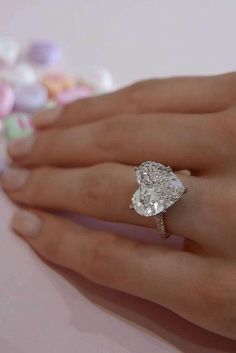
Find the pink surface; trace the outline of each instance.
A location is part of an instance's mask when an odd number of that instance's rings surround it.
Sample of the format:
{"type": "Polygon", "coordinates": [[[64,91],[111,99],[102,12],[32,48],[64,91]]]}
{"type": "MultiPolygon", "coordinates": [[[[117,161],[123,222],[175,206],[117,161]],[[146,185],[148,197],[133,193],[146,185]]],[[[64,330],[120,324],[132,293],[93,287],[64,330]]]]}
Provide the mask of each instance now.
{"type": "MultiPolygon", "coordinates": [[[[0,352],[7,353],[136,353],[197,353],[236,352],[236,343],[198,328],[165,309],[130,296],[97,286],[74,274],[51,267],[40,260],[25,243],[15,236],[9,229],[8,224],[15,208],[0,191],[0,352]]],[[[132,0],[96,0],[50,0],[50,7],[48,0],[9,0],[3,3],[0,15],[0,30],[5,33],[14,35],[23,43],[31,38],[50,37],[62,44],[69,59],[71,71],[82,73],[93,63],[101,64],[109,67],[122,84],[147,76],[196,73],[210,73],[235,69],[236,56],[235,37],[236,23],[235,18],[236,4],[234,0],[190,0],[132,0]]],[[[122,233],[134,235],[133,228],[118,227],[122,233]]],[[[82,222],[94,226],[94,221],[83,218],[82,222]]],[[[149,240],[156,240],[155,233],[148,232],[149,240]]],[[[139,230],[137,237],[147,237],[146,232],[139,230]]],[[[175,247],[180,244],[174,239],[175,247]]],[[[0,155],[4,152],[0,145],[0,155]]]]}

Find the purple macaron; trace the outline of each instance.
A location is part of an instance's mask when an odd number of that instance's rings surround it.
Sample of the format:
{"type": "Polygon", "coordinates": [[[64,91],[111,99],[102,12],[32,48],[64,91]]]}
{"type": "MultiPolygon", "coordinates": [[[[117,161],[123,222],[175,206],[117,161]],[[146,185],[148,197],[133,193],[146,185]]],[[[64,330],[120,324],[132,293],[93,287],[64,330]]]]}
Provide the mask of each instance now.
{"type": "Polygon", "coordinates": [[[43,108],[47,102],[48,96],[46,89],[41,85],[39,84],[34,84],[36,85],[24,86],[15,86],[14,90],[15,96],[15,108],[14,106],[15,111],[26,113],[34,113],[43,108]]]}
{"type": "Polygon", "coordinates": [[[55,43],[48,40],[37,40],[39,41],[34,41],[30,46],[28,54],[29,55],[29,59],[34,63],[42,65],[51,65],[55,64],[59,62],[62,56],[61,48],[56,44],[55,43]]]}

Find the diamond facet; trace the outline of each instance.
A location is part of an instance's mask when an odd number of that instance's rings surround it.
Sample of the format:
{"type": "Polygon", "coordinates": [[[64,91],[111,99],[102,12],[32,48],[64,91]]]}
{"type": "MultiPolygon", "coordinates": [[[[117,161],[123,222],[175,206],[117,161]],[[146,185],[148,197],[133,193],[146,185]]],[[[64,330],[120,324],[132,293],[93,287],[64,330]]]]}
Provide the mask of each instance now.
{"type": "Polygon", "coordinates": [[[150,189],[149,190],[144,196],[139,188],[134,194],[132,199],[132,203],[133,207],[138,214],[139,212],[139,214],[147,217],[152,216],[164,211],[164,208],[162,200],[159,200],[154,190],[150,189]]]}
{"type": "Polygon", "coordinates": [[[136,212],[146,217],[153,216],[165,211],[179,199],[185,191],[185,189],[182,183],[174,173],[170,167],[166,167],[159,163],[152,161],[148,161],[141,164],[136,170],[136,178],[139,185],[139,189],[134,193],[132,200],[132,205],[136,212]]]}

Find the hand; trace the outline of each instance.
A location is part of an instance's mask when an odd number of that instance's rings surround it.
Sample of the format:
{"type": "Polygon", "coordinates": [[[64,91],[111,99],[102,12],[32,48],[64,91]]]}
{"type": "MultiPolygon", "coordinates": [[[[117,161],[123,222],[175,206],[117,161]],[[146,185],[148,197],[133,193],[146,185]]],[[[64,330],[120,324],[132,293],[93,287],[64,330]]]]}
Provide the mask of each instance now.
{"type": "Polygon", "coordinates": [[[234,105],[236,98],[236,73],[213,77],[185,78],[145,81],[106,95],[81,100],[67,106],[61,111],[57,109],[41,113],[33,119],[39,133],[33,136],[11,143],[8,147],[9,154],[18,167],[11,167],[2,175],[2,186],[12,200],[26,206],[28,210],[21,210],[13,218],[12,228],[42,256],[52,262],[78,272],[95,282],[159,303],[198,325],[225,336],[236,339],[236,120],[236,109],[234,105]],[[185,237],[183,252],[163,246],[152,245],[128,239],[108,232],[88,230],[61,217],[50,214],[48,210],[61,210],[77,212],[110,221],[115,221],[150,227],[155,227],[153,219],[139,216],[129,208],[132,195],[137,188],[133,166],[147,160],[154,160],[174,168],[189,191],[164,215],[167,231],[185,237]],[[179,171],[190,170],[191,175],[179,171]]]}

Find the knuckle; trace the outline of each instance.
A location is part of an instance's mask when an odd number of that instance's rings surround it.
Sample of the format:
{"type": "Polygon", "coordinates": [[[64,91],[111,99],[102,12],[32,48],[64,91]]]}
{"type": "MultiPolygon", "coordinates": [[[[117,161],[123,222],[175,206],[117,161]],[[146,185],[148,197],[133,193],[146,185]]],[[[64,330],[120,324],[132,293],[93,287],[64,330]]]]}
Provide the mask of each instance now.
{"type": "Polygon", "coordinates": [[[135,95],[139,96],[140,92],[141,92],[147,87],[148,83],[148,81],[138,81],[134,83],[127,87],[128,92],[130,95],[131,96],[137,96],[135,95]]]}
{"type": "MultiPolygon", "coordinates": [[[[202,209],[201,216],[204,220],[204,222],[215,225],[215,227],[219,227],[222,222],[222,209],[224,209],[226,205],[227,201],[226,193],[225,192],[223,196],[222,194],[222,190],[218,189],[216,184],[214,184],[214,181],[211,182],[211,181],[206,184],[202,185],[201,192],[195,197],[198,197],[199,203],[205,205],[204,209],[202,209]],[[214,192],[212,192],[212,188],[214,188],[214,192]]],[[[204,224],[202,224],[203,230],[204,228],[204,224]]]]}
{"type": "Polygon", "coordinates": [[[201,283],[198,293],[200,304],[204,310],[203,312],[210,321],[210,326],[214,325],[214,329],[219,332],[223,334],[227,332],[230,333],[235,332],[236,324],[236,287],[233,278],[235,278],[236,273],[235,269],[232,269],[225,265],[223,269],[219,270],[219,266],[220,265],[216,266],[212,263],[208,268],[203,277],[201,283]]]}
{"type": "Polygon", "coordinates": [[[60,150],[61,148],[60,143],[58,143],[61,139],[61,133],[60,131],[51,129],[53,130],[39,132],[37,135],[36,143],[32,154],[29,158],[33,163],[38,165],[39,164],[45,163],[45,158],[47,163],[49,163],[54,164],[58,162],[58,159],[60,162],[60,150]]]}
{"type": "Polygon", "coordinates": [[[148,80],[144,81],[140,81],[133,84],[127,87],[125,91],[124,100],[127,113],[128,112],[132,113],[136,113],[144,111],[146,107],[147,103],[147,94],[150,90],[151,87],[152,89],[152,81],[148,80]]]}
{"type": "Polygon", "coordinates": [[[219,104],[218,109],[221,110],[226,109],[231,106],[235,102],[236,96],[236,72],[231,72],[225,74],[217,75],[212,77],[212,83],[216,89],[218,93],[219,100],[219,104]]]}
{"type": "Polygon", "coordinates": [[[236,98],[236,72],[229,72],[231,73],[224,74],[219,76],[221,80],[221,84],[223,84],[226,89],[226,96],[229,104],[234,102],[236,98]]]}
{"type": "Polygon", "coordinates": [[[54,130],[44,133],[44,137],[42,140],[42,148],[41,155],[42,155],[44,159],[46,155],[49,163],[54,164],[58,162],[60,162],[61,154],[61,146],[59,142],[61,139],[63,132],[55,130],[54,130]]]}
{"type": "Polygon", "coordinates": [[[51,260],[56,263],[64,263],[62,264],[66,266],[66,262],[65,264],[63,260],[65,250],[64,237],[61,231],[57,229],[57,233],[52,236],[48,236],[42,237],[43,239],[41,243],[40,249],[43,254],[50,260],[51,260]]]}
{"type": "Polygon", "coordinates": [[[209,309],[211,311],[215,311],[211,309],[216,309],[218,306],[218,310],[224,303],[223,299],[225,292],[224,294],[224,289],[221,282],[219,278],[218,278],[217,282],[209,276],[207,276],[207,277],[202,284],[200,294],[200,298],[206,305],[209,309]]]}
{"type": "Polygon", "coordinates": [[[46,155],[47,157],[50,149],[48,145],[48,140],[45,133],[43,132],[39,132],[37,135],[33,150],[32,152],[31,159],[40,158],[40,156],[44,154],[47,151],[46,155]]]}
{"type": "Polygon", "coordinates": [[[51,174],[50,172],[51,168],[49,167],[44,167],[40,168],[36,169],[38,170],[33,170],[31,171],[29,179],[26,184],[23,188],[20,193],[21,194],[20,196],[25,204],[34,204],[38,203],[45,198],[45,186],[47,181],[48,183],[51,174]]]}
{"type": "MultiPolygon", "coordinates": [[[[206,229],[205,224],[211,224],[211,234],[224,234],[224,237],[219,237],[215,248],[221,255],[225,255],[230,256],[234,255],[234,245],[236,244],[235,233],[235,215],[227,212],[227,210],[236,208],[236,192],[234,188],[234,184],[229,181],[225,186],[223,194],[222,189],[219,185],[219,179],[215,180],[212,179],[208,180],[203,180],[202,187],[196,190],[196,194],[194,196],[198,204],[204,205],[200,212],[200,218],[202,219],[202,223],[198,224],[198,228],[201,232],[207,236],[208,229],[206,229]],[[230,241],[232,246],[225,247],[224,244],[225,240],[230,241]]],[[[207,246],[212,247],[211,242],[207,246]]]]}
{"type": "Polygon", "coordinates": [[[102,211],[104,204],[108,198],[109,201],[109,195],[112,190],[112,180],[110,170],[108,163],[103,163],[105,164],[98,165],[87,169],[83,176],[83,180],[81,181],[82,187],[80,191],[80,202],[82,211],[86,212],[91,209],[93,214],[96,211],[97,216],[101,210],[102,211]]]}
{"type": "Polygon", "coordinates": [[[223,120],[224,124],[223,132],[227,141],[229,142],[229,146],[231,149],[232,145],[234,148],[236,145],[236,106],[233,106],[227,113],[223,120]]]}
{"type": "Polygon", "coordinates": [[[94,282],[104,285],[114,286],[116,266],[114,259],[115,258],[114,254],[115,252],[116,244],[118,241],[118,236],[114,234],[106,234],[101,232],[97,232],[94,239],[91,243],[91,245],[87,259],[87,263],[85,266],[86,271],[85,276],[94,282]]]}
{"type": "Polygon", "coordinates": [[[214,138],[218,138],[220,142],[218,151],[219,155],[222,154],[222,155],[226,160],[231,157],[231,156],[234,152],[236,144],[236,106],[231,106],[230,108],[222,112],[214,114],[214,119],[212,119],[212,132],[214,133],[211,135],[216,137],[214,138]]]}
{"type": "Polygon", "coordinates": [[[101,123],[100,122],[99,132],[94,140],[96,150],[99,155],[103,160],[107,160],[107,158],[111,156],[114,157],[119,154],[121,154],[121,150],[123,149],[123,136],[125,132],[125,127],[122,121],[119,116],[109,119],[101,123]]]}

